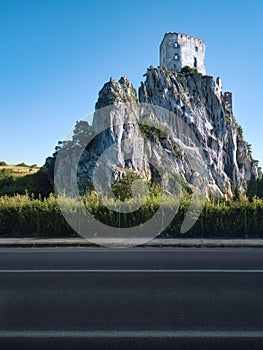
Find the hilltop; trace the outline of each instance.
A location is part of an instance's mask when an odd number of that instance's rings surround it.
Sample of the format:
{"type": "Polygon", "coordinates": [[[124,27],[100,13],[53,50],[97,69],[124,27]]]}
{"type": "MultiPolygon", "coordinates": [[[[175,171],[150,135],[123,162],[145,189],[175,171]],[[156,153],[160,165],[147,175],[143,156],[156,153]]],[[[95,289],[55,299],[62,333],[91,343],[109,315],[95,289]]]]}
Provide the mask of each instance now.
{"type": "Polygon", "coordinates": [[[22,163],[15,165],[11,164],[7,164],[3,161],[0,161],[0,196],[6,195],[23,194],[27,192],[31,194],[46,196],[53,190],[48,180],[45,172],[43,172],[42,168],[38,167],[34,164],[33,165],[29,165],[22,163]]]}
{"type": "MultiPolygon", "coordinates": [[[[104,157],[103,181],[110,182],[121,178],[131,170],[148,180],[156,181],[156,175],[151,164],[151,155],[157,152],[154,145],[158,145],[169,154],[169,174],[179,173],[183,182],[187,186],[194,186],[195,172],[187,158],[186,149],[182,149],[178,144],[177,125],[178,121],[186,125],[194,135],[198,143],[197,147],[203,154],[204,169],[206,173],[206,196],[232,198],[237,190],[245,194],[250,181],[259,179],[260,171],[251,153],[251,147],[244,139],[241,126],[237,123],[231,108],[226,103],[225,96],[222,91],[222,84],[220,79],[198,73],[194,70],[186,69],[181,72],[173,72],[161,67],[149,67],[145,75],[145,81],[141,83],[138,94],[127,77],[123,77],[118,81],[112,78],[100,90],[92,125],[83,121],[76,124],[72,140],[60,143],[53,157],[48,157],[45,168],[50,170],[54,165],[59,150],[65,151],[64,164],[61,169],[61,180],[67,171],[70,178],[75,170],[78,175],[78,187],[82,195],[93,188],[93,172],[100,157],[107,149],[111,149],[110,155],[104,157]],[[148,113],[144,119],[154,125],[157,130],[147,127],[143,129],[139,124],[138,103],[150,104],[161,108],[168,113],[148,113]],[[71,159],[82,148],[83,150],[76,170],[71,159]],[[102,112],[108,107],[114,107],[108,112],[102,112]],[[130,108],[130,113],[125,113],[125,109],[130,108]]],[[[157,165],[161,167],[161,159],[157,165]]]]}

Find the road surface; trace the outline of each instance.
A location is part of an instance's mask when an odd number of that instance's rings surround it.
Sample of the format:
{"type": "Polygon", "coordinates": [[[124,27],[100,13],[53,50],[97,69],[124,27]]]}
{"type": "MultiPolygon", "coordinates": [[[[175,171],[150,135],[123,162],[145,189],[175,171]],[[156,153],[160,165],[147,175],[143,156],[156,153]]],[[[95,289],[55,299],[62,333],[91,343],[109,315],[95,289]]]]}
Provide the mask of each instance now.
{"type": "Polygon", "coordinates": [[[138,248],[120,250],[87,248],[43,249],[0,249],[0,339],[1,349],[34,349],[38,348],[53,349],[172,349],[180,348],[189,349],[207,348],[220,349],[263,349],[263,249],[210,249],[138,248]]]}

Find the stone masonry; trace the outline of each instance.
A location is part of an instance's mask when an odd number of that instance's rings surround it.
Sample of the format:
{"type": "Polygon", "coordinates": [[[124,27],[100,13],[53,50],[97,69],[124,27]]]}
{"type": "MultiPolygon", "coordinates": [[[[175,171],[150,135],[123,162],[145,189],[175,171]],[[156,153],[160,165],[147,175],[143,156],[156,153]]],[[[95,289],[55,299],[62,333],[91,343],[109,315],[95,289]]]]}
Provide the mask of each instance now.
{"type": "Polygon", "coordinates": [[[225,106],[225,110],[229,112],[231,114],[233,113],[232,98],[232,93],[230,92],[225,92],[223,96],[222,95],[222,99],[223,101],[225,106]]]}
{"type": "Polygon", "coordinates": [[[185,34],[177,33],[166,33],[164,37],[160,46],[160,66],[165,67],[170,71],[175,71],[180,72],[184,66],[188,66],[192,68],[196,68],[198,72],[204,75],[206,74],[205,53],[205,42],[199,39],[185,34]]]}

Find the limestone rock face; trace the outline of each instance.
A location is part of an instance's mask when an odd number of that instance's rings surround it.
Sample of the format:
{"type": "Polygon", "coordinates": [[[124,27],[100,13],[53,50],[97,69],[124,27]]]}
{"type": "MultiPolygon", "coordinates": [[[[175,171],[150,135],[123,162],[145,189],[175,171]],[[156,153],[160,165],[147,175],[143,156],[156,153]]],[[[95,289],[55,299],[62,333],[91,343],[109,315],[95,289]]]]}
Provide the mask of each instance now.
{"type": "Polygon", "coordinates": [[[128,79],[127,77],[120,77],[122,78],[118,81],[113,78],[110,78],[110,81],[106,83],[100,91],[99,93],[99,97],[95,107],[96,109],[97,110],[106,106],[114,104],[123,103],[136,102],[137,98],[136,97],[136,91],[131,83],[128,79]]]}
{"type": "MultiPolygon", "coordinates": [[[[189,185],[193,185],[193,171],[178,143],[176,133],[178,120],[187,125],[198,141],[198,146],[202,152],[207,176],[207,196],[211,195],[231,197],[236,186],[242,191],[246,191],[247,181],[253,176],[258,177],[258,169],[251,156],[249,148],[241,135],[237,124],[231,111],[226,108],[222,94],[222,87],[221,80],[199,74],[169,72],[161,68],[149,68],[139,89],[139,96],[137,100],[136,92],[126,76],[117,81],[112,78],[100,90],[92,125],[87,127],[85,143],[89,145],[82,151],[78,141],[85,132],[82,130],[75,132],[75,140],[69,145],[72,149],[80,148],[80,161],[77,168],[79,189],[82,194],[90,187],[86,184],[93,183],[94,168],[98,162],[105,165],[99,175],[107,180],[120,177],[128,170],[133,170],[146,179],[154,179],[155,175],[150,159],[153,153],[161,164],[162,159],[154,145],[153,141],[168,152],[170,164],[168,169],[172,173],[180,173],[182,177],[189,185]],[[168,113],[146,113],[144,119],[150,119],[152,123],[169,130],[169,137],[161,133],[150,133],[138,123],[138,110],[136,106],[138,102],[157,106],[165,109],[168,113]]],[[[71,155],[67,155],[64,164],[69,164],[71,155]]],[[[64,143],[64,148],[70,144],[64,143]]]]}
{"type": "MultiPolygon", "coordinates": [[[[184,121],[193,131],[199,141],[205,157],[205,161],[209,174],[210,189],[212,194],[217,190],[226,195],[231,196],[235,187],[237,186],[244,191],[248,181],[252,175],[258,177],[258,170],[252,158],[247,144],[238,131],[238,126],[232,114],[225,108],[224,101],[222,97],[222,87],[220,79],[215,80],[210,76],[204,76],[200,74],[189,74],[171,73],[162,69],[147,69],[146,81],[142,83],[139,92],[139,101],[146,102],[158,105],[168,109],[184,121]]],[[[173,128],[172,121],[165,121],[173,128]]]]}

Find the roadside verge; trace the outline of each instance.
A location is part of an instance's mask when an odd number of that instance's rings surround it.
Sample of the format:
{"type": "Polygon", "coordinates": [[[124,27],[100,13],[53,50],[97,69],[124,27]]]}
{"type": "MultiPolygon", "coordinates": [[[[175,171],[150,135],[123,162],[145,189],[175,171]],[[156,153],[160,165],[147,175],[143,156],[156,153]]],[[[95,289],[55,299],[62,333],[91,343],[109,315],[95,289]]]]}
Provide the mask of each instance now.
{"type": "MultiPolygon", "coordinates": [[[[165,247],[188,248],[244,248],[242,247],[251,248],[263,248],[263,239],[219,239],[221,238],[213,239],[194,239],[188,238],[184,239],[180,238],[176,239],[172,239],[168,238],[164,239],[155,238],[147,243],[137,247],[165,247]]],[[[45,247],[101,247],[103,250],[103,247],[88,241],[82,238],[0,238],[0,248],[45,247]]],[[[110,246],[113,241],[109,241],[110,246]]],[[[111,246],[114,248],[114,245],[111,246]]]]}

